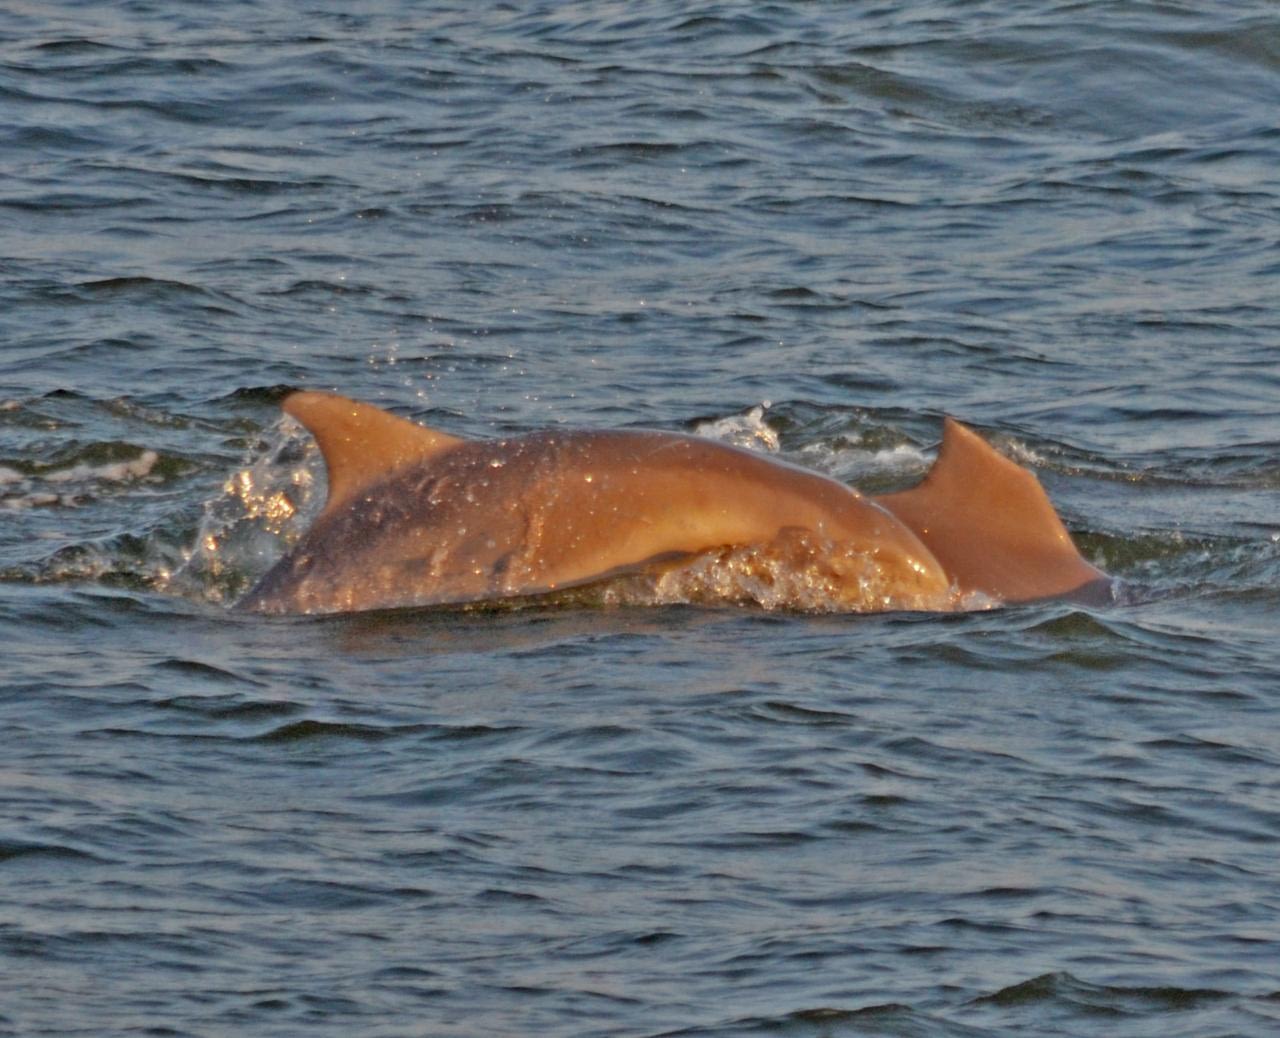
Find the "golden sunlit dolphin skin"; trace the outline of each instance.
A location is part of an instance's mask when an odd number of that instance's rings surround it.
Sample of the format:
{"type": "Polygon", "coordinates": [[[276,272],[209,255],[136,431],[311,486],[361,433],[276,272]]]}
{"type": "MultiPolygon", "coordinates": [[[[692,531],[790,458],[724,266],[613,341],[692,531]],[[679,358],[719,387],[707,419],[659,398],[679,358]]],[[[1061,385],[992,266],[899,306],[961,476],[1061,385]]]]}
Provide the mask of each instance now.
{"type": "Polygon", "coordinates": [[[780,567],[801,568],[817,582],[821,607],[854,611],[963,608],[977,596],[1002,604],[1062,596],[1104,584],[1109,578],[1082,558],[1035,477],[994,450],[972,431],[948,418],[936,464],[917,487],[871,498],[833,479],[747,450],[694,436],[660,431],[548,431],[492,440],[462,440],[333,393],[295,391],[282,404],[317,440],[328,472],[328,501],[306,534],[239,603],[239,608],[266,613],[322,613],[495,601],[557,592],[635,574],[663,574],[695,560],[738,567],[753,579],[777,580],[780,567]]]}

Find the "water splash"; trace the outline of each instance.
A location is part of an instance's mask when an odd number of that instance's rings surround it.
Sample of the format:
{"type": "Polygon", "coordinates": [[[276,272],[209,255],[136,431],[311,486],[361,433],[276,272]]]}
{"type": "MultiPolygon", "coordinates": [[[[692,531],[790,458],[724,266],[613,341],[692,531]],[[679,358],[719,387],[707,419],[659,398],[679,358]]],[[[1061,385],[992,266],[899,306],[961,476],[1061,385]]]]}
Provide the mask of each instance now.
{"type": "Polygon", "coordinates": [[[194,541],[182,564],[158,588],[223,604],[234,602],[272,563],[301,537],[322,503],[323,480],[317,480],[318,448],[297,422],[285,416],[269,434],[265,450],[259,449],[256,457],[226,479],[219,494],[206,502],[194,541]]]}
{"type": "Polygon", "coordinates": [[[962,593],[953,588],[940,595],[905,587],[872,552],[798,529],[786,531],[770,544],[718,548],[638,573],[615,577],[566,596],[580,602],[610,606],[644,606],[684,604],[749,606],[774,611],[821,613],[864,613],[894,611],[968,611],[995,608],[1001,603],[979,592],[962,593]]]}
{"type": "Polygon", "coordinates": [[[694,426],[693,431],[698,435],[736,446],[776,454],[780,448],[779,434],[765,419],[765,414],[772,405],[768,400],[744,412],[719,418],[701,421],[694,426]]]}

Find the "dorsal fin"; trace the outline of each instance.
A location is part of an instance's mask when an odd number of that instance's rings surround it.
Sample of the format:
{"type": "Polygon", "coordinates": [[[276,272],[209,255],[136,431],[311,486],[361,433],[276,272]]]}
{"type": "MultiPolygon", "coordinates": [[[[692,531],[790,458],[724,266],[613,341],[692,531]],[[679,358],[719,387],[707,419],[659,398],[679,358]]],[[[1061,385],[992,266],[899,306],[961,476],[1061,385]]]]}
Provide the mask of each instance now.
{"type": "Polygon", "coordinates": [[[325,461],[328,477],[328,495],[325,512],[339,507],[398,468],[445,452],[464,441],[393,415],[379,408],[331,393],[312,391],[291,393],[283,402],[283,410],[301,422],[317,441],[325,461]]]}
{"type": "Polygon", "coordinates": [[[948,418],[937,460],[925,479],[916,488],[874,498],[911,528],[929,548],[961,591],[980,591],[1006,601],[1025,601],[1065,594],[1107,577],[1080,555],[1035,476],[1001,455],[970,429],[948,418]]]}

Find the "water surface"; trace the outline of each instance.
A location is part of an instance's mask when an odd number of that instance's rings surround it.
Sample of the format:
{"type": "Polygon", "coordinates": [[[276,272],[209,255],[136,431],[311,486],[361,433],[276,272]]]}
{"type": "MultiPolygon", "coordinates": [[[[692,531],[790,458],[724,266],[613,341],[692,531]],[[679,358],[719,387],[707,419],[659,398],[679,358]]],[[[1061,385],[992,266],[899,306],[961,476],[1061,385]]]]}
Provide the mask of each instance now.
{"type": "Polygon", "coordinates": [[[0,192],[0,1033],[481,1035],[998,1034],[1271,1035],[1280,1016],[1280,741],[1279,371],[1280,25],[1270,4],[943,3],[841,8],[801,4],[449,5],[150,5],[116,2],[9,5],[0,17],[0,192]],[[288,386],[336,389],[463,435],[499,435],[554,424],[691,430],[757,447],[877,491],[912,483],[933,458],[942,414],[956,414],[1039,475],[1088,557],[1121,578],[1114,604],[1054,603],[959,615],[825,615],[741,607],[561,607],[268,620],[227,611],[317,508],[324,486],[316,453],[276,407],[288,386]]]}

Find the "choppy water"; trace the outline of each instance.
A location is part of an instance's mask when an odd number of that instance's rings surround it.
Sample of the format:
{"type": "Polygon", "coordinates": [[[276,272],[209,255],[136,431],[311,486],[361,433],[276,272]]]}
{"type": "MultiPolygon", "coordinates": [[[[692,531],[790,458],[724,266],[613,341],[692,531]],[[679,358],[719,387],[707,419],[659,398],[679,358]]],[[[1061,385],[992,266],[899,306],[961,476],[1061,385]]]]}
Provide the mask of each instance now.
{"type": "Polygon", "coordinates": [[[10,3],[0,22],[0,1034],[671,1035],[1273,1034],[1280,1018],[1280,319],[1280,22],[1271,3],[1065,3],[505,5],[500,6],[10,3]],[[294,531],[319,489],[315,452],[276,416],[282,386],[333,387],[469,436],[567,424],[692,429],[769,449],[876,490],[913,481],[929,463],[942,413],[957,414],[1038,473],[1090,557],[1122,578],[1120,602],[1100,608],[1053,604],[955,616],[824,616],[738,608],[563,608],[268,620],[225,611],[294,531]]]}

